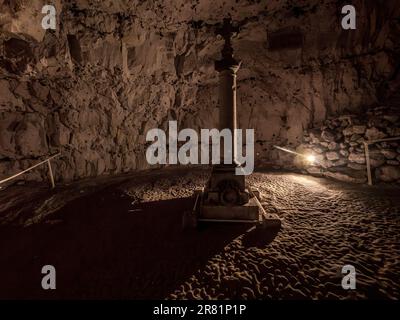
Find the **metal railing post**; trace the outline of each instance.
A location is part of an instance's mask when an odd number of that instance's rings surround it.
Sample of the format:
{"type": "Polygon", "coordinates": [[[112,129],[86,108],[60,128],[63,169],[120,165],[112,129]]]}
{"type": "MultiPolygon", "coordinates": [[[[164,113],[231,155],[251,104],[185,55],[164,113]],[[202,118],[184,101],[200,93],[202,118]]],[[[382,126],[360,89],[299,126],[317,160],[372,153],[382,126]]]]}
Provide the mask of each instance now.
{"type": "Polygon", "coordinates": [[[49,171],[49,175],[51,183],[53,190],[55,187],[55,185],[53,173],[50,160],[47,160],[48,167],[49,171]]]}
{"type": "Polygon", "coordinates": [[[368,181],[368,185],[372,185],[372,179],[370,161],[369,149],[369,145],[371,145],[380,142],[384,142],[400,140],[400,137],[389,137],[391,138],[386,138],[375,140],[364,141],[365,151],[366,162],[368,181]]]}
{"type": "Polygon", "coordinates": [[[365,152],[366,161],[367,173],[368,181],[368,185],[372,185],[372,181],[371,170],[370,163],[369,148],[369,144],[366,142],[364,142],[365,152]]]}
{"type": "Polygon", "coordinates": [[[29,168],[10,177],[0,181],[0,184],[2,184],[12,180],[33,169],[47,162],[52,188],[55,188],[55,184],[54,177],[50,161],[55,158],[61,155],[60,151],[59,153],[58,153],[43,161],[37,164],[32,166],[29,168]]]}

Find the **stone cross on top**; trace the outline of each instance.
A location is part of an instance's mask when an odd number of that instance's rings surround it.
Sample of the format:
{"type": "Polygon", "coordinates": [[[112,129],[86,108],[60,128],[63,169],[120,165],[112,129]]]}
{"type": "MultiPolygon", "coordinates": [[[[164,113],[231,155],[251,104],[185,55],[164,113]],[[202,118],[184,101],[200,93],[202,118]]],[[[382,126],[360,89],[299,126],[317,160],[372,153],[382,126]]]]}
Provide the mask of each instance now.
{"type": "Polygon", "coordinates": [[[222,60],[216,62],[216,70],[229,67],[239,65],[240,63],[236,61],[233,57],[233,49],[231,43],[231,38],[235,33],[239,32],[239,27],[233,26],[231,22],[231,18],[224,18],[222,27],[216,30],[216,34],[222,36],[225,42],[222,52],[222,60]]]}

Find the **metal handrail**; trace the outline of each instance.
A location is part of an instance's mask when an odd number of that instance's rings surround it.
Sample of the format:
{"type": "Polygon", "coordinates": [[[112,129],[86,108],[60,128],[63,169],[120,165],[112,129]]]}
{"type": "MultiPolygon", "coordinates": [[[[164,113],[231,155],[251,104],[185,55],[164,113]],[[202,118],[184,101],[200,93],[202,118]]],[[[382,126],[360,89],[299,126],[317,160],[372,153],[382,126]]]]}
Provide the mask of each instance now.
{"type": "Polygon", "coordinates": [[[372,185],[372,179],[370,162],[369,149],[369,145],[374,144],[379,142],[383,142],[390,141],[400,140],[400,137],[389,137],[391,138],[387,138],[375,140],[368,140],[363,142],[365,147],[366,166],[367,168],[368,185],[372,185]]]}
{"type": "Polygon", "coordinates": [[[55,184],[53,172],[50,161],[55,158],[61,155],[61,152],[58,153],[39,163],[29,168],[10,177],[0,181],[0,184],[6,183],[7,182],[39,166],[45,163],[49,164],[48,165],[49,173],[49,177],[51,182],[52,188],[55,188],[55,184]]]}

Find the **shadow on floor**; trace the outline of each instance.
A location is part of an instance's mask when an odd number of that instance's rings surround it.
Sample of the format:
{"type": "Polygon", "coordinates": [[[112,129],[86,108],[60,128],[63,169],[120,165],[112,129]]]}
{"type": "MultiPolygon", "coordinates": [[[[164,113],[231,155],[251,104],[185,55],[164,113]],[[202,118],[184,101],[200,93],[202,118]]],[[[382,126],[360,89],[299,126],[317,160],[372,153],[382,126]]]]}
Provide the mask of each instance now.
{"type": "MultiPolygon", "coordinates": [[[[106,188],[100,192],[74,200],[40,224],[25,228],[13,228],[9,227],[0,229],[0,299],[62,299],[66,298],[83,299],[87,298],[96,299],[108,298],[113,299],[162,299],[172,292],[198,270],[202,268],[211,257],[219,252],[233,239],[246,232],[249,226],[212,224],[204,226],[198,230],[183,232],[181,226],[181,218],[184,210],[190,209],[193,204],[193,199],[187,198],[145,203],[134,205],[131,198],[124,196],[113,188],[106,188]],[[57,290],[44,291],[41,287],[42,275],[41,270],[44,265],[54,265],[57,272],[57,290]]],[[[257,241],[257,234],[252,234],[248,240],[248,245],[257,241]]]]}

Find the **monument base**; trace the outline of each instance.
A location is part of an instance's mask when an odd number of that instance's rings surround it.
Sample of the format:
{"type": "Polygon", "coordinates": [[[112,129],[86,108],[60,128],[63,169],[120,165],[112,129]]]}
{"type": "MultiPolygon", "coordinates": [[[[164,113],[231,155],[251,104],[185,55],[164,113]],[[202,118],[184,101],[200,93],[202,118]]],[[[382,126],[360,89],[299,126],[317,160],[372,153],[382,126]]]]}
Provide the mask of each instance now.
{"type": "Polygon", "coordinates": [[[251,196],[249,200],[246,204],[242,205],[222,206],[224,205],[212,205],[204,201],[206,193],[202,190],[199,190],[194,193],[195,203],[193,209],[184,213],[183,220],[183,229],[196,228],[199,222],[217,222],[240,223],[246,223],[253,224],[261,228],[281,228],[281,221],[275,213],[267,213],[260,202],[260,198],[258,190],[246,190],[251,196]]]}
{"type": "Polygon", "coordinates": [[[238,205],[231,206],[213,205],[202,205],[199,219],[228,220],[234,220],[257,221],[259,217],[259,208],[254,198],[252,198],[245,204],[240,206],[238,205]]]}

